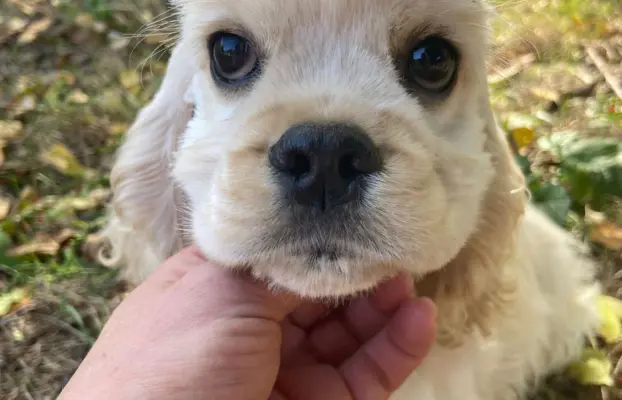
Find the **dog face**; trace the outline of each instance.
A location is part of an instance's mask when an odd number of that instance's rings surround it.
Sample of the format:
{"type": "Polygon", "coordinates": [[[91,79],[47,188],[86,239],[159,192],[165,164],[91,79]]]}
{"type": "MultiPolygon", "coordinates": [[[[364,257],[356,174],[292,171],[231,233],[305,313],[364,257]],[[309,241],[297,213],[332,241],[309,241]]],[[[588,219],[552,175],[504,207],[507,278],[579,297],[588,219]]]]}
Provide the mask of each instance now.
{"type": "Polygon", "coordinates": [[[456,256],[476,230],[485,195],[495,171],[490,151],[486,150],[488,109],[485,78],[487,8],[477,0],[334,0],[330,1],[270,0],[232,2],[224,1],[181,1],[183,28],[179,49],[194,70],[186,96],[196,105],[194,115],[181,136],[173,161],[173,175],[189,199],[188,230],[207,257],[226,266],[251,266],[256,276],[305,296],[339,296],[370,288],[384,278],[404,270],[420,276],[441,268],[456,256]]]}

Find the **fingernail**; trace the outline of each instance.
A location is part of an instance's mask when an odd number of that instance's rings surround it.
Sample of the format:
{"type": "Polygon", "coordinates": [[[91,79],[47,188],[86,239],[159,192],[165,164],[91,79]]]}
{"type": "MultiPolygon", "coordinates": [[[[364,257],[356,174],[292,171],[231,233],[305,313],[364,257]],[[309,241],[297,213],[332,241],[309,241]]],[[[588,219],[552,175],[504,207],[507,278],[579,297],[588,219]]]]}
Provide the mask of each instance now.
{"type": "Polygon", "coordinates": [[[393,325],[393,340],[403,350],[414,356],[420,356],[421,350],[426,349],[434,340],[435,336],[436,324],[434,320],[436,316],[436,305],[428,298],[417,298],[404,303],[392,320],[393,325]]]}
{"type": "Polygon", "coordinates": [[[437,313],[438,311],[436,305],[432,299],[428,297],[420,297],[416,299],[421,302],[422,306],[422,307],[426,307],[432,315],[433,319],[437,317],[437,313]]]}
{"type": "Polygon", "coordinates": [[[430,298],[426,297],[418,297],[413,300],[414,311],[419,315],[417,316],[425,319],[430,317],[435,320],[437,316],[437,308],[435,303],[430,298]]]}

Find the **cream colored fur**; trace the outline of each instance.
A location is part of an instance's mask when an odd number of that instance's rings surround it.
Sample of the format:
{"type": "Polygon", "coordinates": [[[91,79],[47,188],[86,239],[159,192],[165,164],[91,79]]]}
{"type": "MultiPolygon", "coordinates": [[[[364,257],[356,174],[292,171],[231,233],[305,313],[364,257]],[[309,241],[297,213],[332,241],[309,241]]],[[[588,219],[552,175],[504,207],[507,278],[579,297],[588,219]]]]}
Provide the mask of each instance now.
{"type": "MultiPolygon", "coordinates": [[[[197,244],[208,258],[230,268],[252,266],[254,275],[308,297],[337,297],[372,288],[380,280],[403,270],[412,272],[419,292],[433,298],[439,306],[439,339],[429,358],[393,397],[397,399],[430,400],[512,399],[523,396],[531,383],[565,364],[580,352],[583,338],[597,325],[593,296],[598,292],[592,264],[579,254],[575,240],[526,202],[522,176],[490,111],[486,81],[488,7],[481,0],[178,0],[182,29],[162,86],[153,102],[140,112],[119,154],[112,176],[114,197],[110,222],[105,232],[113,247],[105,262],[123,266],[125,278],[137,284],[183,244],[182,235],[197,244]],[[305,268],[289,244],[265,246],[265,240],[283,228],[274,199],[278,189],[268,173],[267,150],[289,126],[305,121],[349,121],[362,127],[380,148],[386,161],[384,174],[373,182],[365,198],[366,215],[359,223],[374,236],[377,248],[352,248],[354,255],[336,262],[323,261],[314,269],[305,268]],[[403,49],[414,32],[421,36],[438,32],[456,44],[462,56],[457,86],[447,100],[429,105],[404,91],[388,56],[403,49]],[[259,80],[247,92],[225,95],[216,87],[210,74],[206,37],[220,29],[248,32],[268,57],[259,80]]],[[[346,247],[349,238],[334,238],[346,247]]]]}

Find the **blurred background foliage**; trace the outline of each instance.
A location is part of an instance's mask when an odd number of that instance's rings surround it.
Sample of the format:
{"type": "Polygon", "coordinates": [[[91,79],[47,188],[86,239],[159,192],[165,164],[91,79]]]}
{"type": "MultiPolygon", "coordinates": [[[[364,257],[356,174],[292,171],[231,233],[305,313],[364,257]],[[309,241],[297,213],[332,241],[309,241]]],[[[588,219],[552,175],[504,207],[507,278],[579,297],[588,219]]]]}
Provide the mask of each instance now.
{"type": "MultiPolygon", "coordinates": [[[[109,198],[108,176],[114,153],[138,110],[150,99],[159,86],[176,32],[175,12],[162,0],[5,0],[0,3],[0,399],[54,399],[90,347],[111,311],[123,297],[126,289],[115,278],[116,272],[98,265],[94,256],[101,243],[97,233],[105,221],[105,205],[109,198]]],[[[534,399],[622,399],[620,372],[622,308],[615,299],[621,296],[622,240],[622,2],[618,0],[494,0],[498,15],[493,25],[489,78],[493,107],[512,144],[517,161],[525,173],[533,201],[562,226],[584,239],[601,265],[600,277],[609,296],[599,304],[608,321],[599,336],[586,345],[585,356],[568,370],[552,377],[535,390],[534,399]]]]}

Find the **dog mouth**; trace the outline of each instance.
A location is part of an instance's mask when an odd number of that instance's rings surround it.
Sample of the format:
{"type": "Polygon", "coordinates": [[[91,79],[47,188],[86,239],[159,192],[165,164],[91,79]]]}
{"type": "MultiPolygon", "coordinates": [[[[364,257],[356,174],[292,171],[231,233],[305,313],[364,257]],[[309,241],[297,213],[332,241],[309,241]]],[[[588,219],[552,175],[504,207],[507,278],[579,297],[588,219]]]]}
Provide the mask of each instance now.
{"type": "Polygon", "coordinates": [[[315,226],[305,225],[299,225],[294,229],[289,228],[279,234],[273,234],[269,240],[270,245],[264,250],[285,254],[289,257],[300,260],[304,260],[304,264],[310,268],[318,264],[327,264],[350,260],[358,260],[369,258],[370,254],[377,253],[379,248],[370,232],[362,229],[347,229],[344,225],[334,226],[338,224],[320,224],[315,226]]]}
{"type": "Polygon", "coordinates": [[[342,240],[338,242],[340,243],[327,241],[320,244],[300,243],[303,241],[294,241],[287,243],[280,242],[277,246],[271,246],[269,252],[277,252],[285,254],[288,258],[297,259],[306,267],[311,268],[316,268],[321,264],[331,264],[346,260],[355,260],[363,256],[356,249],[361,247],[354,243],[342,240]]]}
{"type": "Polygon", "coordinates": [[[302,262],[304,268],[311,269],[326,269],[326,268],[339,271],[338,265],[343,262],[357,259],[353,251],[351,251],[346,248],[341,248],[331,245],[324,246],[313,246],[303,251],[297,251],[292,254],[302,262]]]}
{"type": "Polygon", "coordinates": [[[242,268],[249,271],[254,276],[274,288],[280,288],[306,298],[327,299],[341,298],[368,290],[384,279],[395,274],[398,264],[397,259],[388,246],[381,246],[373,240],[378,237],[372,229],[362,229],[368,226],[360,222],[355,226],[342,219],[334,219],[331,224],[324,221],[316,221],[312,224],[302,224],[285,221],[262,235],[256,236],[251,243],[246,242],[246,246],[233,240],[228,242],[227,251],[222,252],[223,247],[216,242],[205,241],[198,237],[197,241],[207,255],[212,255],[214,261],[231,268],[242,268]]]}
{"type": "Polygon", "coordinates": [[[375,262],[381,259],[385,261],[391,259],[389,252],[390,246],[380,245],[377,240],[378,235],[369,220],[369,214],[359,207],[352,207],[329,213],[291,213],[285,215],[276,229],[272,230],[262,241],[265,247],[259,250],[263,253],[284,255],[286,259],[293,260],[305,269],[318,270],[340,274],[351,265],[355,264],[361,268],[366,264],[375,262]]]}
{"type": "Polygon", "coordinates": [[[316,264],[318,261],[323,259],[332,262],[336,262],[343,257],[343,252],[337,249],[328,247],[315,247],[309,252],[308,259],[309,264],[316,264]]]}
{"type": "Polygon", "coordinates": [[[298,248],[293,251],[287,251],[281,252],[283,263],[278,265],[271,264],[265,268],[260,267],[262,275],[278,287],[285,288],[301,296],[321,299],[334,299],[348,297],[375,287],[379,282],[397,273],[395,263],[387,262],[387,258],[382,255],[363,247],[355,241],[345,241],[341,240],[337,243],[329,243],[321,245],[310,245],[298,248]]]}

